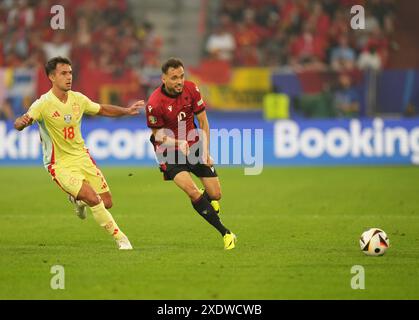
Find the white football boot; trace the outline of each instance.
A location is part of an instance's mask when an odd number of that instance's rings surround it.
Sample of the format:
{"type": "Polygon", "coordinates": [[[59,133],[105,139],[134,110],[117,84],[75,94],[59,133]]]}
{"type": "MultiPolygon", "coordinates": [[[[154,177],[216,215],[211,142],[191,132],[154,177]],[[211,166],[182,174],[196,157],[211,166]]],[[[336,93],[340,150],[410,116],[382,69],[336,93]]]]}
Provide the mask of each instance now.
{"type": "Polygon", "coordinates": [[[133,248],[128,238],[126,237],[124,237],[116,241],[117,245],[119,250],[132,250],[133,248]]]}
{"type": "Polygon", "coordinates": [[[81,219],[86,219],[87,215],[87,206],[83,201],[77,200],[71,195],[69,195],[69,201],[73,204],[75,208],[75,212],[77,216],[81,219]]]}

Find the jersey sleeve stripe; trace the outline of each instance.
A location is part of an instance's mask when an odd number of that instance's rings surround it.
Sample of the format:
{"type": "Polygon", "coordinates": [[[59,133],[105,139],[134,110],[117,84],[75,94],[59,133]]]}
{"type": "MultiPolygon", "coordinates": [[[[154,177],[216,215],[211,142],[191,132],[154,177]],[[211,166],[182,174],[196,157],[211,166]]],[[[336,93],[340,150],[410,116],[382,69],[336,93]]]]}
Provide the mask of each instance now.
{"type": "Polygon", "coordinates": [[[52,167],[55,163],[55,158],[54,145],[52,142],[52,147],[50,163],[47,168],[48,168],[48,172],[50,173],[53,178],[55,178],[55,171],[52,167]]]}
{"type": "Polygon", "coordinates": [[[88,149],[86,147],[86,151],[91,161],[95,167],[97,167],[97,163],[96,162],[92,157],[88,149]]]}

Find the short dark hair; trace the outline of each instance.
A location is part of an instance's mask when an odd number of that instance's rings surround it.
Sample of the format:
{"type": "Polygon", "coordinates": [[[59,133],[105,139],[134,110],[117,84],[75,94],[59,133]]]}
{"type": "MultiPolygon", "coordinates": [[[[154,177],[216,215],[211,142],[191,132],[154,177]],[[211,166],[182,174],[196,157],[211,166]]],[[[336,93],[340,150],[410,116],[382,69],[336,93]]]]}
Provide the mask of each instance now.
{"type": "Polygon", "coordinates": [[[178,58],[171,57],[162,65],[161,69],[163,73],[167,74],[168,69],[172,67],[173,68],[175,69],[180,67],[184,67],[183,62],[178,58]]]}
{"type": "Polygon", "coordinates": [[[66,64],[71,66],[71,62],[68,58],[64,58],[64,57],[59,56],[51,59],[45,64],[45,71],[47,76],[49,76],[56,68],[57,64],[66,64]]]}

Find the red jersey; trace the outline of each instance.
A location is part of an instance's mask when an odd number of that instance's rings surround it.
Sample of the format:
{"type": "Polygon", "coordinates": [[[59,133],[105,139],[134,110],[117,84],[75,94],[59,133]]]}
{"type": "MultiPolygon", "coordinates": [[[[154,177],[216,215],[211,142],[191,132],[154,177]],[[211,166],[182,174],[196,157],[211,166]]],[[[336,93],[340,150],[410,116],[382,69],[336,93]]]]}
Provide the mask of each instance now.
{"type": "MultiPolygon", "coordinates": [[[[164,90],[164,84],[155,90],[150,96],[146,106],[147,124],[149,128],[163,128],[168,129],[166,133],[171,137],[182,140],[188,140],[189,146],[191,146],[199,140],[196,133],[196,126],[194,122],[194,116],[205,110],[205,105],[198,88],[193,82],[185,80],[182,93],[175,95],[171,95],[164,90]],[[190,138],[188,139],[188,134],[190,138]]],[[[156,152],[159,152],[159,145],[152,136],[151,141],[153,144],[156,152]]]]}

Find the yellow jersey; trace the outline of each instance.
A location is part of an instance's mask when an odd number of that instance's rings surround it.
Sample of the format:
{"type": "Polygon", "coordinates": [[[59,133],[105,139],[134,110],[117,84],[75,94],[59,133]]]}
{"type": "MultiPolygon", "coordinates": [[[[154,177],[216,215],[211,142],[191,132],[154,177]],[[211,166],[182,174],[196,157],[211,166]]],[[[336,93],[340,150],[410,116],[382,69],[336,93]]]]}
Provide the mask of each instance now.
{"type": "Polygon", "coordinates": [[[44,166],[48,169],[53,165],[61,165],[65,166],[70,165],[75,162],[89,156],[88,152],[81,134],[80,126],[83,114],[93,115],[98,113],[100,109],[100,105],[91,101],[88,97],[78,92],[68,91],[68,97],[66,103],[61,102],[50,90],[33,103],[29,109],[27,114],[38,123],[42,144],[44,166]]]}

